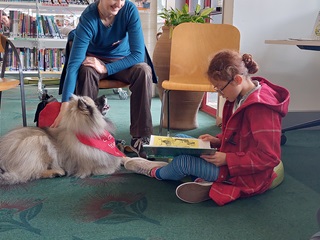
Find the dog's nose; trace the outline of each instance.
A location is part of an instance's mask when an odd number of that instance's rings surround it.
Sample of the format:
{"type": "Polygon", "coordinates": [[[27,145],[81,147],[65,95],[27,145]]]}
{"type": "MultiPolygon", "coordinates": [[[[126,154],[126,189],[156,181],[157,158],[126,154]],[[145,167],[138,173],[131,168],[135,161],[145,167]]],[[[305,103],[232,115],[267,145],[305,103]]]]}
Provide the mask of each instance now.
{"type": "Polygon", "coordinates": [[[110,106],[111,105],[106,104],[108,105],[105,105],[103,109],[105,110],[109,110],[110,106]]]}

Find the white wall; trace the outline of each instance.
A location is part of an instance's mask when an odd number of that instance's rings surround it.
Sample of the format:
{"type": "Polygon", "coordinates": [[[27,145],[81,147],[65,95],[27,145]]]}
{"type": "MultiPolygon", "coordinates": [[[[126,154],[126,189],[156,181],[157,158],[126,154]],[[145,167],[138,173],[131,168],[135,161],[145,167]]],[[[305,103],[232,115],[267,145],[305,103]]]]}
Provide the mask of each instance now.
{"type": "Polygon", "coordinates": [[[291,100],[289,112],[320,111],[320,51],[315,51],[301,50],[295,46],[264,44],[265,39],[286,39],[292,37],[309,37],[312,31],[317,14],[320,10],[320,0],[234,0],[233,23],[240,31],[241,35],[241,42],[240,51],[243,53],[251,53],[260,66],[260,70],[257,74],[266,78],[277,84],[281,85],[289,89],[291,93],[291,100]]]}

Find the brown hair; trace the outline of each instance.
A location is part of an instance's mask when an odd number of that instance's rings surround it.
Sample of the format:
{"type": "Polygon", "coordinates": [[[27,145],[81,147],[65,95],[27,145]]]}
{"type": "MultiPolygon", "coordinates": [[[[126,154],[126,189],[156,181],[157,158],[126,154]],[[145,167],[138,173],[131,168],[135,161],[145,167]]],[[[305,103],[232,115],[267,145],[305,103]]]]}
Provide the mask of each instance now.
{"type": "Polygon", "coordinates": [[[207,74],[210,80],[211,79],[227,81],[231,81],[235,75],[239,74],[243,75],[247,77],[249,74],[253,74],[257,72],[259,68],[256,62],[252,59],[252,55],[244,53],[242,57],[238,52],[230,50],[222,50],[215,55],[211,61],[208,68],[207,74]]]}

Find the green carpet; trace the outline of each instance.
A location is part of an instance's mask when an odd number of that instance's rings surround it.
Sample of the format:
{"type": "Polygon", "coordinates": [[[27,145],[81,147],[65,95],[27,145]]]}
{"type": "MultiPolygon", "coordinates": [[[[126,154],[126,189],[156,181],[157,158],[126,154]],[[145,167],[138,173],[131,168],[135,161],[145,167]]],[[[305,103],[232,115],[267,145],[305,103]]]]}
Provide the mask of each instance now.
{"type": "MultiPolygon", "coordinates": [[[[285,172],[285,180],[280,186],[261,195],[246,199],[241,199],[222,207],[217,206],[214,202],[210,201],[198,204],[187,204],[175,197],[175,188],[180,183],[171,181],[159,181],[129,172],[124,169],[112,175],[91,177],[86,179],[62,178],[40,180],[21,185],[9,186],[0,186],[0,239],[59,239],[82,240],[97,239],[120,240],[217,240],[231,239],[252,240],[306,240],[319,230],[315,216],[316,212],[320,206],[319,152],[320,148],[319,131],[301,130],[285,133],[289,141],[282,147],[285,172]]],[[[12,128],[22,124],[18,89],[4,92],[0,120],[0,130],[2,135],[12,128]]],[[[102,91],[107,94],[111,108],[108,114],[117,127],[117,137],[129,142],[129,100],[121,100],[110,91],[102,91]]],[[[195,136],[204,133],[216,134],[220,131],[215,125],[214,119],[200,111],[198,117],[200,128],[183,132],[195,136]]],[[[39,102],[36,86],[26,85],[28,126],[33,126],[33,119],[36,107],[39,102]]],[[[158,133],[160,102],[158,98],[152,100],[152,110],[155,133],[158,133]]],[[[56,96],[56,90],[48,92],[56,96]]]]}

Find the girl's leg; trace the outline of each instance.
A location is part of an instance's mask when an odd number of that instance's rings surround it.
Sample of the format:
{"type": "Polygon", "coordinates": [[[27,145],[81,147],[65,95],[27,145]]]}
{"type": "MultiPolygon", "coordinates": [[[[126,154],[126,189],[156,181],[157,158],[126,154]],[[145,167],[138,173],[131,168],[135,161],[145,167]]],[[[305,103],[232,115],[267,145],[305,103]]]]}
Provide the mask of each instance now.
{"type": "Polygon", "coordinates": [[[166,166],[159,168],[154,171],[154,175],[157,179],[170,180],[179,180],[187,176],[195,176],[209,182],[215,181],[218,177],[219,172],[219,168],[213,164],[208,162],[201,158],[188,155],[181,155],[174,158],[171,163],[166,166]]]}

